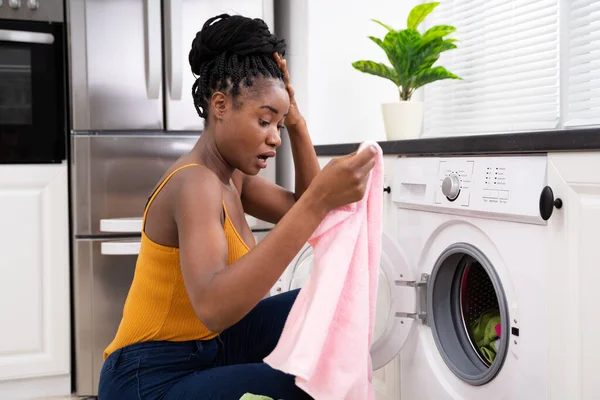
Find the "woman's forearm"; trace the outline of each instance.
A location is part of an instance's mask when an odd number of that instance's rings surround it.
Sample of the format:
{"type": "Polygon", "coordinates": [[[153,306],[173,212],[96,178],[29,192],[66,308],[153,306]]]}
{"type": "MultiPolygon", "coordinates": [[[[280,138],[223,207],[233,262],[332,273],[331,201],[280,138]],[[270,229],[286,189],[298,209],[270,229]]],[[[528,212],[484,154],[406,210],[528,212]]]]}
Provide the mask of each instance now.
{"type": "Polygon", "coordinates": [[[320,169],[315,151],[308,131],[306,122],[304,120],[295,125],[287,127],[290,140],[295,171],[295,194],[296,200],[299,199],[309,186],[313,179],[318,173],[320,169]]]}

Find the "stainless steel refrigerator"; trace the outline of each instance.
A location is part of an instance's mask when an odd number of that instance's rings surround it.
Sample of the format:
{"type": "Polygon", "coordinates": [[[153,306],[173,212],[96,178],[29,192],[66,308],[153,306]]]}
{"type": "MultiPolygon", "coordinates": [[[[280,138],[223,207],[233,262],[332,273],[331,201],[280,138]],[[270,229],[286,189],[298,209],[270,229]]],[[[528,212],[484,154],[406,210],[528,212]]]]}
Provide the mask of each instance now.
{"type": "MultiPolygon", "coordinates": [[[[147,198],[159,178],[177,158],[189,151],[201,133],[203,125],[193,106],[191,88],[195,78],[190,71],[187,56],[192,40],[206,19],[223,12],[262,18],[273,28],[273,0],[122,0],[67,0],[67,16],[69,24],[68,45],[72,131],[70,142],[73,307],[73,369],[75,392],[82,396],[95,396],[105,348],[114,337],[121,317],[124,303],[133,276],[139,243],[139,224],[147,198]]],[[[250,225],[259,239],[273,226],[249,217],[250,225]]],[[[275,162],[260,174],[276,183],[275,162]]]]}
{"type": "Polygon", "coordinates": [[[207,19],[224,12],[262,18],[274,30],[273,0],[130,0],[67,0],[70,37],[69,42],[71,89],[73,109],[72,116],[72,128],[77,131],[104,130],[141,130],[198,131],[204,127],[193,106],[191,91],[195,78],[190,69],[188,55],[192,41],[207,19]]]}

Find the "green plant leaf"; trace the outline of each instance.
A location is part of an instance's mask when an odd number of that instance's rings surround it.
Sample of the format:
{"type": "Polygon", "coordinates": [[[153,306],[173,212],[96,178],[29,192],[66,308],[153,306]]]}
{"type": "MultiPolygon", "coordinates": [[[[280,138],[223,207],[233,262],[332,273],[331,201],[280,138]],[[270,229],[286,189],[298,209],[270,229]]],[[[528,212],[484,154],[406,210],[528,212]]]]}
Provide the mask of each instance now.
{"type": "Polygon", "coordinates": [[[400,86],[400,81],[397,75],[395,70],[382,63],[377,63],[373,61],[361,60],[352,63],[352,66],[359,71],[391,80],[393,82],[398,86],[400,86]]]}
{"type": "Polygon", "coordinates": [[[394,29],[382,22],[378,20],[372,19],[372,21],[382,26],[388,30],[389,31],[394,31],[394,29]]]}
{"type": "Polygon", "coordinates": [[[411,11],[408,17],[407,22],[407,29],[416,29],[424,20],[440,3],[438,2],[430,2],[432,3],[427,3],[415,6],[411,11]]]}
{"type": "Polygon", "coordinates": [[[456,31],[455,27],[448,25],[439,25],[431,28],[424,33],[422,37],[423,42],[426,43],[435,39],[441,38],[456,31]]]}
{"type": "Polygon", "coordinates": [[[394,68],[403,88],[408,88],[413,71],[411,67],[412,61],[418,55],[420,39],[420,35],[418,31],[411,29],[396,31],[390,32],[385,36],[383,46],[390,62],[394,68]]]}
{"type": "Polygon", "coordinates": [[[372,36],[368,36],[368,38],[374,42],[383,49],[385,50],[385,48],[382,40],[378,38],[372,36]]]}
{"type": "Polygon", "coordinates": [[[447,79],[463,79],[445,69],[444,67],[439,66],[437,67],[431,68],[421,71],[415,75],[414,81],[412,87],[414,89],[416,89],[427,84],[440,80],[447,79]]]}
{"type": "Polygon", "coordinates": [[[452,39],[448,39],[444,40],[440,38],[437,38],[426,43],[422,43],[418,53],[415,59],[415,66],[413,70],[415,74],[431,67],[439,58],[441,53],[448,50],[454,49],[457,47],[452,39]]]}

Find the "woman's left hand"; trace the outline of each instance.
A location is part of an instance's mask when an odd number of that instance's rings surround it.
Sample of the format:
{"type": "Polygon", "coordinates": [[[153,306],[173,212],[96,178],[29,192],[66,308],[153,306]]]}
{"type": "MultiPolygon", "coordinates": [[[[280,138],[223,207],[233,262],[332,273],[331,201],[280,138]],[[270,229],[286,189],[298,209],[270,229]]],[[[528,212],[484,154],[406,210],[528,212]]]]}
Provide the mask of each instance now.
{"type": "Polygon", "coordinates": [[[290,107],[287,116],[285,120],[285,124],[288,129],[299,126],[299,125],[305,123],[304,119],[299,110],[294,96],[294,91],[291,84],[286,60],[281,57],[278,53],[274,53],[274,57],[279,67],[283,73],[286,89],[289,95],[290,101],[290,107]]]}

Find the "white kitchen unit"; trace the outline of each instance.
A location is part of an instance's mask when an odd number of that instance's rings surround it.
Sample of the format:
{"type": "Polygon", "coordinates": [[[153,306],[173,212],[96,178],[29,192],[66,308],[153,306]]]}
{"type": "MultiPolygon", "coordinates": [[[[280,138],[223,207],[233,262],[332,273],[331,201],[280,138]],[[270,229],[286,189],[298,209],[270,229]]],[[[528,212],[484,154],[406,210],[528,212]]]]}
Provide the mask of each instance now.
{"type": "Polygon", "coordinates": [[[597,317],[600,300],[600,259],[598,231],[600,226],[600,152],[585,153],[558,153],[549,155],[548,176],[548,185],[552,188],[555,200],[561,199],[562,209],[554,208],[553,213],[547,224],[552,238],[552,246],[548,249],[553,259],[558,261],[548,266],[555,269],[548,274],[551,278],[549,285],[553,290],[549,297],[550,301],[547,306],[553,316],[548,327],[550,335],[551,349],[561,349],[561,351],[549,354],[550,391],[555,399],[570,399],[575,400],[596,398],[600,390],[600,381],[597,376],[597,362],[600,352],[597,341],[600,330],[600,321],[597,317]]]}
{"type": "Polygon", "coordinates": [[[68,177],[66,164],[0,165],[0,327],[0,399],[25,399],[46,396],[69,395],[71,387],[70,364],[70,301],[69,278],[68,177]]]}

